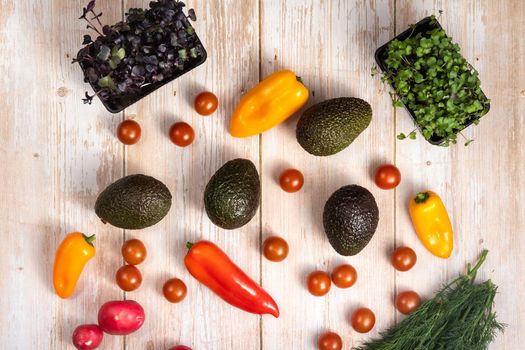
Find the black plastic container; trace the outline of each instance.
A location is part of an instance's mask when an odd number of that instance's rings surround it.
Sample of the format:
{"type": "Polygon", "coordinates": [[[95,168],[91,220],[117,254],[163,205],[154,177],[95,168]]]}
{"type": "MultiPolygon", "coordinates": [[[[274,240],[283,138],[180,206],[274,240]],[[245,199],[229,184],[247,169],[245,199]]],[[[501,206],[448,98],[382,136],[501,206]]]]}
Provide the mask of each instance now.
{"type": "MultiPolygon", "coordinates": [[[[198,56],[197,58],[193,58],[185,64],[185,69],[178,72],[172,76],[161,81],[144,85],[141,88],[139,92],[135,94],[129,94],[114,98],[107,99],[99,98],[106,109],[112,113],[118,113],[165,85],[186,73],[187,73],[205,62],[207,58],[207,53],[197,35],[195,33],[196,38],[195,45],[200,45],[202,49],[202,56],[198,56]]],[[[91,45],[88,45],[78,52],[77,57],[80,58],[84,53],[90,49],[91,45]]],[[[101,89],[96,83],[90,83],[93,90],[97,92],[101,89]]],[[[90,66],[83,62],[79,62],[80,65],[83,71],[90,66]]],[[[186,26],[192,26],[188,21],[186,26]]]]}
{"type": "MultiPolygon", "coordinates": [[[[437,20],[438,19],[433,19],[429,16],[416,23],[414,29],[410,28],[400,34],[377,49],[375,53],[375,60],[382,72],[387,72],[385,61],[387,52],[387,48],[391,41],[396,40],[403,41],[411,36],[420,33],[423,35],[436,28],[443,28],[437,20]]],[[[445,139],[433,136],[427,141],[434,145],[439,145],[443,143],[445,139]]],[[[457,134],[475,122],[475,118],[471,118],[473,119],[467,123],[463,129],[455,131],[457,134]]],[[[413,118],[414,122],[416,122],[415,113],[405,105],[405,108],[413,118]]],[[[488,99],[484,93],[483,94],[486,102],[488,99]]],[[[490,108],[490,104],[488,104],[487,111],[488,112],[490,108]]],[[[391,87],[395,90],[393,86],[391,87]]]]}

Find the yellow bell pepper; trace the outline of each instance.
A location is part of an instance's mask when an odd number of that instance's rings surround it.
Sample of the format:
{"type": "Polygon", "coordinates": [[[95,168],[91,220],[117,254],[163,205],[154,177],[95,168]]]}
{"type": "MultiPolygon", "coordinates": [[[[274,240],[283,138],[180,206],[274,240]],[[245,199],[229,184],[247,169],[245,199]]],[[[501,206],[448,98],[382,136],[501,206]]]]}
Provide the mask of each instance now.
{"type": "Polygon", "coordinates": [[[56,293],[62,298],[68,298],[74,292],[77,282],[86,263],[94,256],[96,251],[92,243],[95,239],[95,235],[87,236],[78,232],[74,232],[67,235],[58,248],[55,257],[53,272],[53,282],[56,293]]]}
{"type": "Polygon", "coordinates": [[[268,130],[281,123],[298,111],[302,107],[306,104],[309,94],[307,89],[293,72],[288,70],[284,70],[273,73],[266,78],[242,97],[240,102],[235,110],[231,120],[230,129],[231,135],[235,137],[246,137],[256,135],[268,130]]]}
{"type": "Polygon", "coordinates": [[[409,211],[412,222],[416,232],[423,245],[434,255],[441,258],[449,258],[453,249],[453,232],[450,220],[446,209],[442,201],[438,195],[431,191],[426,191],[418,194],[410,201],[409,207],[409,211]]]}

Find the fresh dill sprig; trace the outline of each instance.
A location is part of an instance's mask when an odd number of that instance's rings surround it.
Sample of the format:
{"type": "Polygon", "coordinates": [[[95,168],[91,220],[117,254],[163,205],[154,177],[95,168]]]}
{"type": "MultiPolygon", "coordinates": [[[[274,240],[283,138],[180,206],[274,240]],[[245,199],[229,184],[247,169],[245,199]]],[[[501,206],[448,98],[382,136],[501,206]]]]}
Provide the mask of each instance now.
{"type": "Polygon", "coordinates": [[[493,306],[497,288],[490,280],[480,283],[474,283],[477,272],[485,260],[489,251],[484,250],[477,263],[472,269],[468,267],[467,272],[445,286],[431,299],[423,303],[420,308],[396,325],[381,334],[381,338],[369,341],[354,350],[485,350],[494,339],[497,333],[503,331],[504,325],[497,321],[493,306]]]}

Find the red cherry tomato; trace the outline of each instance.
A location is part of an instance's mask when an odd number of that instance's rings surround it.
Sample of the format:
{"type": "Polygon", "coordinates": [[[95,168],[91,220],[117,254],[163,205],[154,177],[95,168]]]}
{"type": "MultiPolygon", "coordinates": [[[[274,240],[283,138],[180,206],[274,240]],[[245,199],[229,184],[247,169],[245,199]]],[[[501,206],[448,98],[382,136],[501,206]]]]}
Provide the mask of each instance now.
{"type": "Polygon", "coordinates": [[[417,256],[415,252],[411,248],[407,247],[398,247],[393,253],[391,258],[392,266],[399,271],[407,271],[411,269],[415,265],[417,261],[417,256]]]}
{"type": "Polygon", "coordinates": [[[130,239],[123,244],[121,251],[123,257],[126,262],[131,265],[137,265],[143,262],[147,256],[147,252],[143,242],[137,239],[130,239]]]}
{"type": "Polygon", "coordinates": [[[318,349],[321,350],[341,350],[343,345],[341,337],[337,334],[333,332],[328,332],[320,336],[318,343],[318,349]]]}
{"type": "Polygon", "coordinates": [[[172,278],[165,282],[163,289],[163,293],[166,299],[172,303],[177,303],[182,301],[185,297],[187,293],[187,288],[185,284],[182,280],[176,278],[172,278]]]}
{"type": "Polygon", "coordinates": [[[374,327],[375,323],[375,316],[371,309],[365,308],[360,308],[353,313],[351,320],[352,326],[357,332],[362,333],[366,333],[370,331],[374,327]]]}
{"type": "Polygon", "coordinates": [[[173,143],[178,146],[183,147],[189,146],[194,140],[195,134],[193,128],[188,124],[184,122],[179,122],[172,125],[169,131],[170,138],[173,143]]]}
{"type": "Polygon", "coordinates": [[[357,272],[353,266],[347,264],[343,264],[336,267],[333,271],[331,275],[332,280],[337,287],[342,288],[348,288],[354,285],[357,279],[357,272]]]}
{"type": "Polygon", "coordinates": [[[206,116],[210,115],[215,112],[218,106],[218,101],[217,96],[212,93],[207,91],[199,94],[196,98],[194,104],[195,110],[201,115],[206,116]]]}
{"type": "Polygon", "coordinates": [[[287,169],[281,174],[279,179],[280,185],[283,190],[287,192],[292,193],[299,191],[303,187],[304,183],[304,176],[299,170],[295,169],[287,169]]]}
{"type": "Polygon", "coordinates": [[[145,316],[144,309],[136,301],[130,300],[123,301],[110,301],[103,304],[99,310],[98,317],[98,324],[103,330],[105,332],[112,335],[128,335],[139,329],[144,324],[145,316]]]}
{"type": "Polygon", "coordinates": [[[141,127],[136,121],[132,120],[125,120],[120,123],[117,129],[117,137],[123,144],[130,145],[136,144],[141,138],[141,127]]]}
{"type": "Polygon", "coordinates": [[[74,346],[79,350],[92,350],[98,348],[103,339],[103,331],[101,327],[95,324],[90,324],[78,326],[74,331],[72,337],[72,341],[74,346]]]}
{"type": "Polygon", "coordinates": [[[263,245],[263,252],[265,257],[269,260],[275,262],[279,262],[285,259],[288,255],[289,247],[286,241],[280,237],[274,236],[275,237],[270,237],[266,239],[263,245]]]}
{"type": "Polygon", "coordinates": [[[176,346],[175,346],[169,349],[170,350],[192,350],[191,348],[183,345],[178,345],[176,346]]]}
{"type": "Polygon", "coordinates": [[[416,292],[412,291],[405,291],[398,294],[395,301],[396,308],[403,314],[407,315],[413,312],[418,309],[421,303],[421,298],[416,292]]]}
{"type": "Polygon", "coordinates": [[[375,181],[376,185],[382,189],[392,189],[398,186],[401,180],[401,174],[398,168],[393,165],[388,164],[380,166],[376,171],[375,176],[375,181]]]}
{"type": "Polygon", "coordinates": [[[328,293],[330,289],[331,283],[330,276],[326,272],[322,271],[314,271],[308,275],[307,279],[307,283],[308,289],[311,294],[315,296],[322,296],[328,293]]]}
{"type": "Polygon", "coordinates": [[[135,290],[141,286],[142,280],[142,276],[139,269],[133,265],[125,265],[118,269],[116,276],[116,280],[118,285],[122,290],[127,291],[131,291],[135,290]]]}

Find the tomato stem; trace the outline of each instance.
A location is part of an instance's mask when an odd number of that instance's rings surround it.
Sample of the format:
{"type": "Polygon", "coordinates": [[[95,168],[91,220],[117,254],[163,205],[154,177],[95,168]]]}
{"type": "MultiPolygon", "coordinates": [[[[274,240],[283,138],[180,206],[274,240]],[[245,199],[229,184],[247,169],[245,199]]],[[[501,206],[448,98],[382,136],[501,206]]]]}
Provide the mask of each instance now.
{"type": "Polygon", "coordinates": [[[194,243],[188,242],[186,244],[187,249],[189,250],[193,247],[194,243]]]}
{"type": "Polygon", "coordinates": [[[419,192],[414,199],[416,203],[423,203],[431,196],[426,192],[419,192]]]}

